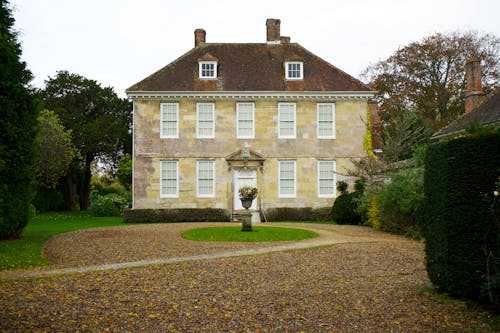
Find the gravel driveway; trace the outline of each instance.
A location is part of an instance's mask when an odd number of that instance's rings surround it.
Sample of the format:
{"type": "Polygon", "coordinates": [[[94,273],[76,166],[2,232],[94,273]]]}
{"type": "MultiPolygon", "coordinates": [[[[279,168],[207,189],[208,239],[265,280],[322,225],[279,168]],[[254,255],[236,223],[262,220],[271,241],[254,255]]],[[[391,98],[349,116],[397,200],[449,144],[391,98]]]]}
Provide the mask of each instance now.
{"type": "MultiPolygon", "coordinates": [[[[162,258],[186,258],[181,262],[116,270],[96,271],[31,280],[3,280],[0,290],[0,332],[90,332],[320,332],[489,332],[476,315],[471,313],[462,302],[448,300],[428,292],[430,284],[424,266],[423,244],[361,227],[327,225],[289,224],[294,227],[312,228],[321,234],[310,246],[332,244],[328,246],[290,250],[291,245],[307,242],[253,243],[218,243],[185,241],[179,236],[182,231],[199,225],[183,223],[127,226],[78,231],[54,237],[45,244],[42,252],[56,263],[53,267],[34,270],[39,271],[75,266],[84,266],[162,258]],[[240,251],[253,251],[259,248],[271,248],[280,246],[289,250],[255,255],[216,258],[218,254],[240,251]],[[214,259],[192,260],[194,255],[213,254],[214,259]]],[[[7,279],[8,275],[0,273],[0,278],[7,279]]]]}

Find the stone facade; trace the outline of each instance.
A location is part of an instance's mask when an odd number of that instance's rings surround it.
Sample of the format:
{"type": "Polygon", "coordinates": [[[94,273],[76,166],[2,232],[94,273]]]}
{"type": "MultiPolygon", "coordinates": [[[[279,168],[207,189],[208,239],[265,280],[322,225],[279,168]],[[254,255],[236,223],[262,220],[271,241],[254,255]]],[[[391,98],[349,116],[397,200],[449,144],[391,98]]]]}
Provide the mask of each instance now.
{"type": "Polygon", "coordinates": [[[322,160],[335,160],[337,174],[346,174],[347,170],[352,167],[351,159],[366,156],[362,139],[366,133],[367,100],[363,99],[327,101],[335,104],[335,139],[317,139],[317,103],[326,101],[303,100],[291,100],[286,102],[296,104],[296,139],[278,139],[278,99],[253,100],[255,107],[255,135],[253,139],[238,139],[236,135],[236,103],[241,101],[232,99],[209,101],[215,103],[215,139],[196,139],[196,103],[208,101],[186,98],[178,100],[151,100],[143,99],[134,101],[134,209],[162,208],[219,208],[232,210],[234,197],[234,171],[246,167],[241,164],[230,165],[226,157],[239,150],[253,151],[263,158],[263,162],[245,166],[257,171],[258,207],[265,209],[279,207],[323,207],[332,205],[334,198],[322,198],[318,196],[318,186],[317,163],[322,160]],[[178,160],[179,166],[179,194],[177,198],[160,198],[160,160],[178,160]],[[196,164],[198,160],[215,160],[215,196],[210,198],[201,198],[197,196],[196,185],[196,164]],[[292,198],[280,198],[278,194],[278,160],[296,160],[296,196],[292,198]],[[160,102],[179,103],[179,138],[165,138],[160,137],[160,102]]]}

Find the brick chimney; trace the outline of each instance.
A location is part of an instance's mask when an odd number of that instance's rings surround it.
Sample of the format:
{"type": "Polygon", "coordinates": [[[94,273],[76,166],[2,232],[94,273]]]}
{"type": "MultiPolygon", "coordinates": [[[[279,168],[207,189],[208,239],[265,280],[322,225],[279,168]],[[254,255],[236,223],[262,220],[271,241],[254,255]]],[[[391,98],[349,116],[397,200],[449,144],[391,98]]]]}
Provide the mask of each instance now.
{"type": "Polygon", "coordinates": [[[197,46],[201,43],[205,43],[206,35],[206,31],[203,29],[197,29],[194,31],[195,37],[195,47],[197,46]]]}
{"type": "Polygon", "coordinates": [[[482,72],[480,62],[480,60],[476,58],[472,58],[467,61],[466,66],[466,85],[465,108],[465,112],[469,113],[480,105],[484,99],[485,94],[482,89],[482,72]]]}
{"type": "Polygon", "coordinates": [[[267,19],[266,21],[267,33],[267,43],[270,44],[279,44],[280,42],[280,20],[278,19],[267,19]]]}

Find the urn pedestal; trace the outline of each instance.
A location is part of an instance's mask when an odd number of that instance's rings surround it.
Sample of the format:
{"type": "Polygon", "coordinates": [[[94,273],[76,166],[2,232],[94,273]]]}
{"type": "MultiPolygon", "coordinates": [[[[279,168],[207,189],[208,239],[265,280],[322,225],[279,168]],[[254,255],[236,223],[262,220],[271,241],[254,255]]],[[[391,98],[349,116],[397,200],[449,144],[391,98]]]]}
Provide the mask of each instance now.
{"type": "Polygon", "coordinates": [[[252,221],[251,223],[252,218],[252,214],[248,210],[251,206],[253,200],[245,200],[241,199],[242,205],[245,209],[245,211],[242,215],[242,227],[241,231],[253,231],[252,226],[252,221]]]}

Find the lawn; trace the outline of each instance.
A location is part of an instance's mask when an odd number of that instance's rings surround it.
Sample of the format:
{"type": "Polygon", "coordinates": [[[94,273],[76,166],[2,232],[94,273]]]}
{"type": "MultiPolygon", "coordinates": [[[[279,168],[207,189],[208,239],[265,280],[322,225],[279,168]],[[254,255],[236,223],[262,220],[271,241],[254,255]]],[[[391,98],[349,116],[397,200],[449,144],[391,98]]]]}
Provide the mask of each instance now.
{"type": "Polygon", "coordinates": [[[275,227],[254,227],[252,232],[241,232],[241,226],[232,226],[230,227],[211,227],[191,229],[186,231],[181,235],[187,240],[204,241],[217,241],[240,242],[259,242],[282,241],[299,240],[316,237],[319,235],[312,231],[302,229],[275,227]]]}
{"type": "Polygon", "coordinates": [[[41,256],[41,247],[44,242],[54,235],[62,233],[81,229],[123,225],[123,218],[119,217],[94,217],[86,212],[58,212],[56,213],[43,213],[38,215],[32,219],[24,230],[21,239],[16,240],[0,241],[0,270],[20,268],[25,268],[37,266],[49,265],[51,263],[41,256]]]}

